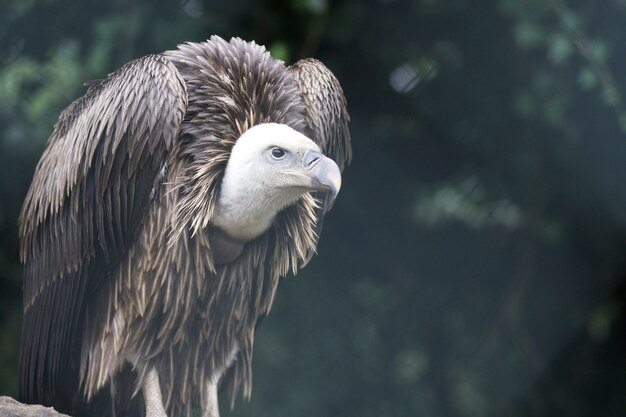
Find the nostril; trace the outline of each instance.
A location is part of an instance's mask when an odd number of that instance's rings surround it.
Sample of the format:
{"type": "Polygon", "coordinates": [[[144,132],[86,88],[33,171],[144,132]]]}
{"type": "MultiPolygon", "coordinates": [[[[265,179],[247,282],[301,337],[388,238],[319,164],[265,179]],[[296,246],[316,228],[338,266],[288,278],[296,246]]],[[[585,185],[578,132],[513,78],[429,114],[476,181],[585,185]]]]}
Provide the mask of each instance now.
{"type": "Polygon", "coordinates": [[[319,161],[323,156],[321,153],[314,151],[307,151],[305,154],[303,159],[303,163],[304,167],[308,169],[315,165],[315,163],[319,161]]]}

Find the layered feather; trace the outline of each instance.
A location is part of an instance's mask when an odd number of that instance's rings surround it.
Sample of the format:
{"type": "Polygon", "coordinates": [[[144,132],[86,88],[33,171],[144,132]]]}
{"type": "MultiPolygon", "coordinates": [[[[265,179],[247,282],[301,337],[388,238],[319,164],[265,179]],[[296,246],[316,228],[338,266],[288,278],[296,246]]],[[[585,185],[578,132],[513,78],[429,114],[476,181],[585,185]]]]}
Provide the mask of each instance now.
{"type": "Polygon", "coordinates": [[[105,280],[134,241],[149,202],[149,194],[166,155],[172,149],[186,106],[186,91],[184,83],[173,65],[161,56],[151,55],[131,62],[90,88],[84,96],[73,103],[61,114],[37,168],[20,215],[21,258],[25,265],[24,280],[24,320],[20,356],[20,398],[25,401],[56,405],[66,410],[70,408],[78,385],[77,359],[80,355],[81,329],[85,322],[85,308],[101,281],[105,280]]]}
{"type": "Polygon", "coordinates": [[[235,38],[228,42],[216,36],[205,42],[180,45],[179,49],[133,61],[95,85],[62,113],[39,164],[19,220],[25,269],[24,288],[25,321],[21,351],[21,399],[31,402],[42,402],[78,416],[141,408],[140,386],[149,369],[157,369],[167,410],[172,415],[189,414],[195,405],[206,406],[206,386],[221,380],[233,399],[240,389],[248,398],[251,388],[251,364],[254,330],[259,319],[269,313],[280,277],[293,272],[315,251],[323,212],[312,195],[304,195],[297,203],[278,214],[270,230],[245,245],[242,253],[228,264],[215,264],[211,222],[224,172],[233,144],[249,127],[266,122],[282,123],[307,134],[342,167],[351,158],[345,99],[334,76],[317,61],[298,64],[287,69],[282,62],[272,59],[264,47],[235,38]]]}

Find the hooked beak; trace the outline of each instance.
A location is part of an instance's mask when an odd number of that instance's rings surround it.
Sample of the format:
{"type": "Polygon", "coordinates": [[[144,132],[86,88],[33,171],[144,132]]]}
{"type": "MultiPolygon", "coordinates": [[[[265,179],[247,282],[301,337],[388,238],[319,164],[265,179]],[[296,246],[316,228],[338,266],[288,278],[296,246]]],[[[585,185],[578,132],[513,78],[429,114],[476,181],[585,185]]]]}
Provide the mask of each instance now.
{"type": "Polygon", "coordinates": [[[316,151],[309,150],[304,154],[303,163],[304,167],[312,180],[312,189],[326,193],[324,205],[325,212],[329,211],[332,207],[339,191],[341,187],[341,173],[339,168],[333,160],[316,151]]]}

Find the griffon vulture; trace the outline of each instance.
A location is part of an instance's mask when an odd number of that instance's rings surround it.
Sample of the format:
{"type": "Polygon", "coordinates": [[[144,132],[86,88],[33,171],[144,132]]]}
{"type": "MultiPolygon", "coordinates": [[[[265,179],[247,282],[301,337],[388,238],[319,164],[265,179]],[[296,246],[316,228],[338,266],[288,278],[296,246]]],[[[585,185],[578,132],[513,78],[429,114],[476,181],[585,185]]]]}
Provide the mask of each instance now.
{"type": "Polygon", "coordinates": [[[20,356],[20,397],[25,402],[46,404],[76,416],[189,416],[199,406],[203,417],[218,417],[217,393],[220,386],[227,390],[231,401],[240,389],[247,398],[251,390],[251,361],[255,325],[270,309],[280,277],[304,265],[316,249],[322,219],[340,189],[342,170],[351,157],[346,101],[338,81],[320,61],[306,58],[288,67],[270,56],[264,47],[235,38],[228,42],[216,36],[205,42],[181,44],[178,49],[133,60],[99,82],[91,83],[85,95],[68,106],[61,114],[38,165],[20,215],[21,260],[24,264],[24,319],[20,356]]]}

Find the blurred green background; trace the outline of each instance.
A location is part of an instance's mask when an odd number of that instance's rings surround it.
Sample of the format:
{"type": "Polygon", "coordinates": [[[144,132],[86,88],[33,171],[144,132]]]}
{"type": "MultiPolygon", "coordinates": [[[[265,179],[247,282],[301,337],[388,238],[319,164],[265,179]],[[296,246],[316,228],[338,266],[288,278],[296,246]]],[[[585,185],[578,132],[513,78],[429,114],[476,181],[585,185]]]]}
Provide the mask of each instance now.
{"type": "Polygon", "coordinates": [[[626,416],[626,112],[623,98],[626,93],[626,0],[585,1],[579,0],[371,0],[265,0],[261,1],[161,0],[3,0],[0,13],[0,394],[16,395],[17,350],[21,317],[21,268],[18,260],[16,219],[35,166],[60,111],[85,91],[83,83],[106,75],[132,58],[169,49],[184,41],[201,41],[213,34],[242,37],[266,45],[275,57],[289,62],[312,55],[329,65],[343,85],[351,111],[354,160],[345,175],[342,193],[326,221],[318,256],[296,277],[283,279],[272,313],[257,332],[252,401],[238,401],[232,413],[222,400],[224,416],[432,416],[626,416]]]}

